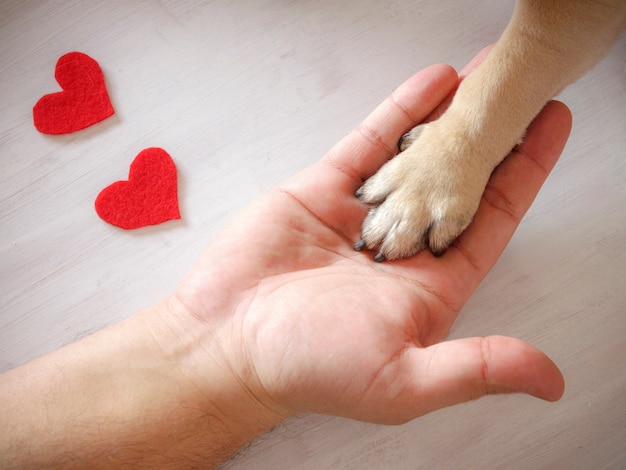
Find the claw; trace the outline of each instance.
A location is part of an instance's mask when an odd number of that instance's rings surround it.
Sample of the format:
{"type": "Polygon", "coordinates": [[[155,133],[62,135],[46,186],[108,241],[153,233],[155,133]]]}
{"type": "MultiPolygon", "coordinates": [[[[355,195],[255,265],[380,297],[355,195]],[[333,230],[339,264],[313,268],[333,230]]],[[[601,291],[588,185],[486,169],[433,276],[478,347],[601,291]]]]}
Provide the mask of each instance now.
{"type": "Polygon", "coordinates": [[[365,246],[365,241],[361,239],[354,245],[354,250],[357,251],[361,251],[365,246]]]}
{"type": "Polygon", "coordinates": [[[384,254],[380,252],[374,257],[374,261],[378,263],[380,263],[386,260],[386,258],[384,254]]]}
{"type": "Polygon", "coordinates": [[[410,133],[409,131],[401,136],[398,142],[398,149],[399,151],[403,151],[404,149],[403,144],[405,140],[409,137],[410,133]]]}
{"type": "Polygon", "coordinates": [[[444,254],[446,250],[444,249],[439,249],[437,250],[432,250],[433,255],[438,258],[439,257],[440,257],[444,254]]]}
{"type": "Polygon", "coordinates": [[[357,198],[361,198],[361,197],[363,194],[363,187],[361,186],[356,190],[355,195],[357,198]]]}

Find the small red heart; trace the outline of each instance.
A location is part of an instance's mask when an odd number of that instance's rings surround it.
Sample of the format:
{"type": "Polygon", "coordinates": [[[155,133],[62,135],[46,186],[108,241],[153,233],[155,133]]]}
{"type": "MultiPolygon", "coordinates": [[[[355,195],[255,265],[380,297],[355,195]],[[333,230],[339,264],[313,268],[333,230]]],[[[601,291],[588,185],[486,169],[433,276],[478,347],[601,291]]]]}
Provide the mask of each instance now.
{"type": "Polygon", "coordinates": [[[100,218],[111,224],[124,229],[133,229],[150,225],[155,225],[169,220],[180,219],[177,191],[177,172],[175,164],[169,154],[161,148],[147,148],[139,153],[131,164],[128,181],[118,181],[103,189],[96,198],[95,205],[96,211],[100,218]]]}
{"type": "Polygon", "coordinates": [[[59,58],[55,71],[55,77],[63,91],[43,96],[32,109],[35,128],[44,134],[63,134],[78,131],[106,119],[114,113],[105,85],[103,73],[98,63],[88,55],[78,52],[70,52],[59,58]]]}

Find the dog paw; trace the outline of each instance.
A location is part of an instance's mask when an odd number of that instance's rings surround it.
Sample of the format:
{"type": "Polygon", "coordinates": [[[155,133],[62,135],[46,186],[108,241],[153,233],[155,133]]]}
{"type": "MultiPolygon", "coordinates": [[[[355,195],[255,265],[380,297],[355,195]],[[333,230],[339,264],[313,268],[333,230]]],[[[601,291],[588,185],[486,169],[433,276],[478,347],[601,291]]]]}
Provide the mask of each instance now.
{"type": "Polygon", "coordinates": [[[457,127],[435,121],[412,130],[403,137],[399,145],[401,153],[388,162],[357,191],[356,196],[362,201],[372,206],[362,225],[361,240],[354,246],[356,250],[366,249],[377,250],[376,261],[393,260],[410,256],[427,247],[436,255],[442,254],[450,244],[470,223],[477,209],[492,168],[485,165],[485,159],[476,155],[475,148],[457,127]]]}

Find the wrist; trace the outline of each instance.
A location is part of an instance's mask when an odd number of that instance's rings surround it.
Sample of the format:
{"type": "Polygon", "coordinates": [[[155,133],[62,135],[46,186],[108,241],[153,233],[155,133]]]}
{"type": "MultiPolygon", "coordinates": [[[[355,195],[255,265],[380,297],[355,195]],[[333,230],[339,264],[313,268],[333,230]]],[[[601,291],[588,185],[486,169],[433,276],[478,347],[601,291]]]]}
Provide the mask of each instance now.
{"type": "Polygon", "coordinates": [[[146,321],[146,327],[158,348],[164,364],[168,365],[170,372],[201,418],[197,425],[206,430],[212,449],[216,463],[226,459],[242,446],[282,422],[289,415],[275,407],[254,378],[249,365],[232,347],[232,325],[226,321],[229,326],[209,324],[206,319],[197,317],[174,295],[163,300],[138,315],[138,321],[146,321]]]}
{"type": "Polygon", "coordinates": [[[196,465],[205,468],[217,466],[243,445],[279,423],[283,418],[263,405],[216,352],[219,348],[207,328],[187,314],[175,297],[171,297],[121,322],[4,374],[0,378],[0,400],[3,404],[3,425],[9,431],[0,435],[0,467],[44,468],[177,468],[196,465]]]}

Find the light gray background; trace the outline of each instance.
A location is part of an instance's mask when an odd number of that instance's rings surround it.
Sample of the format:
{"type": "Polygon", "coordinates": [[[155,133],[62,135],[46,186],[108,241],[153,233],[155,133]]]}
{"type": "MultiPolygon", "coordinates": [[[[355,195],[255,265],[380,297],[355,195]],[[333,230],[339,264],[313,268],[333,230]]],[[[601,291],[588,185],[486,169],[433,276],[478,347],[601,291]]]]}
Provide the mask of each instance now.
{"type": "MultiPolygon", "coordinates": [[[[133,313],[169,293],[227,219],[251,199],[316,160],[416,70],[436,62],[447,62],[460,69],[480,48],[496,40],[512,12],[513,1],[406,0],[230,1],[0,1],[0,370],[6,370],[133,313]],[[129,164],[139,151],[152,145],[166,148],[178,166],[182,220],[127,233],[103,223],[92,207],[98,192],[113,181],[126,178],[129,164]],[[73,135],[52,137],[39,134],[32,125],[32,107],[39,97],[59,89],[52,75],[57,58],[73,49],[85,52],[101,63],[117,114],[103,123],[73,135]]],[[[574,131],[562,158],[501,260],[463,311],[452,332],[453,337],[496,334],[516,336],[541,348],[561,366],[568,386],[561,402],[552,405],[524,396],[491,397],[437,412],[400,427],[378,426],[325,416],[304,416],[291,421],[256,442],[240,457],[225,466],[230,469],[463,469],[467,468],[548,469],[626,468],[626,289],[625,280],[626,254],[626,38],[622,37],[608,58],[561,97],[574,112],[574,131]]]]}

